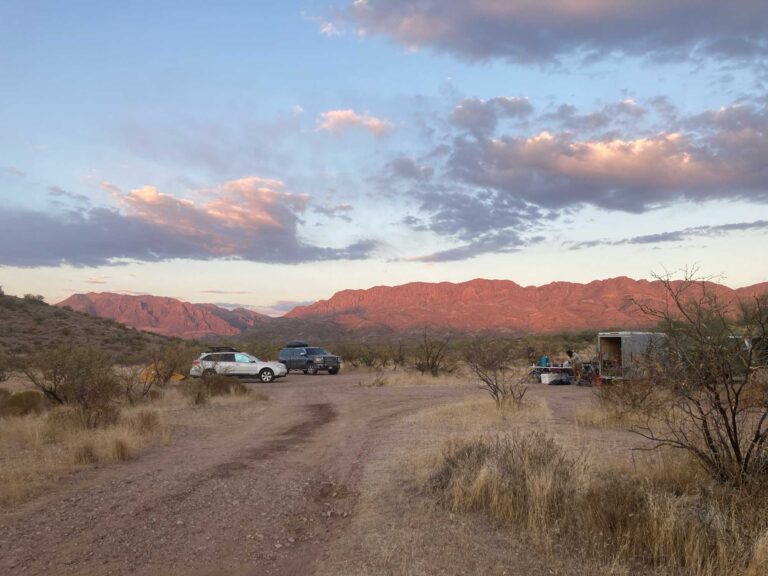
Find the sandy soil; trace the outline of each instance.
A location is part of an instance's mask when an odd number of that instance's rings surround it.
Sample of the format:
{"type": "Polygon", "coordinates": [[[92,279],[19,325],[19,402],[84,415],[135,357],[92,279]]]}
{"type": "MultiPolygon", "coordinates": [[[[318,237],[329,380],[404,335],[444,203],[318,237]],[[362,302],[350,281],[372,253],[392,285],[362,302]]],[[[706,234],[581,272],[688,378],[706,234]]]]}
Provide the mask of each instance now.
{"type": "MultiPolygon", "coordinates": [[[[134,461],[75,474],[47,494],[0,515],[0,573],[10,575],[61,574],[94,575],[121,574],[153,575],[388,574],[580,574],[579,569],[530,550],[523,535],[516,537],[479,517],[451,514],[437,506],[422,491],[413,471],[421,455],[440,446],[460,419],[434,416],[445,406],[478,403],[484,396],[471,385],[458,383],[374,388],[361,386],[359,374],[349,373],[336,376],[294,374],[271,385],[248,384],[256,389],[270,391],[271,400],[247,411],[208,408],[211,417],[193,426],[177,425],[172,444],[147,450],[134,461]]],[[[588,429],[579,433],[573,423],[573,408],[591,400],[587,389],[537,386],[529,394],[543,408],[532,417],[499,425],[544,427],[564,442],[577,447],[586,441],[608,454],[627,444],[620,434],[588,429]]]]}

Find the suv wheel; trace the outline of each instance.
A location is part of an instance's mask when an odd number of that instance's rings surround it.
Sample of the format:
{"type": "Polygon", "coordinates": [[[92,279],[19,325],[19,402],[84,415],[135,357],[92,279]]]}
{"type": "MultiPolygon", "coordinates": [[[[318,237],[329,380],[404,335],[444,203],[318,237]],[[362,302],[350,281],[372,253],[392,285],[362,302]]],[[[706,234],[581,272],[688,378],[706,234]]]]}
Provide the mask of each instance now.
{"type": "Polygon", "coordinates": [[[208,368],[203,371],[202,376],[205,377],[211,377],[217,375],[216,370],[212,368],[208,368]]]}
{"type": "Polygon", "coordinates": [[[337,367],[332,367],[334,368],[329,368],[328,371],[329,374],[334,375],[338,374],[339,370],[339,368],[337,367]]]}
{"type": "Polygon", "coordinates": [[[269,383],[273,381],[274,377],[274,373],[271,369],[267,368],[265,368],[259,373],[259,377],[261,381],[265,383],[269,383]]]}
{"type": "Polygon", "coordinates": [[[317,367],[313,364],[309,364],[307,368],[307,372],[311,375],[316,375],[318,371],[317,372],[317,367]]]}

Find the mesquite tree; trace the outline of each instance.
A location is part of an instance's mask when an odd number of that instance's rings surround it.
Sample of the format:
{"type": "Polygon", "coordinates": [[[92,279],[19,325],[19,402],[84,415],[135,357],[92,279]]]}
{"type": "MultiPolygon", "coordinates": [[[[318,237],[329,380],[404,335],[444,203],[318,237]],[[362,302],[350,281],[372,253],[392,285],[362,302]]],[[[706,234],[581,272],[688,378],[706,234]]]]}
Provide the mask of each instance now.
{"type": "Polygon", "coordinates": [[[511,401],[515,406],[520,406],[528,388],[525,383],[513,369],[513,359],[520,354],[510,340],[487,338],[475,338],[464,348],[464,360],[471,373],[475,375],[480,382],[480,387],[489,393],[499,408],[511,401]]]}
{"type": "Polygon", "coordinates": [[[657,444],[678,448],[688,452],[715,477],[724,481],[740,482],[768,472],[768,374],[761,358],[768,340],[768,294],[750,299],[725,300],[717,295],[717,286],[694,278],[687,272],[684,281],[673,281],[667,276],[658,278],[664,286],[667,298],[663,303],[638,303],[645,312],[658,320],[667,337],[664,354],[649,362],[647,375],[657,394],[663,396],[662,406],[646,426],[635,431],[657,444]]]}

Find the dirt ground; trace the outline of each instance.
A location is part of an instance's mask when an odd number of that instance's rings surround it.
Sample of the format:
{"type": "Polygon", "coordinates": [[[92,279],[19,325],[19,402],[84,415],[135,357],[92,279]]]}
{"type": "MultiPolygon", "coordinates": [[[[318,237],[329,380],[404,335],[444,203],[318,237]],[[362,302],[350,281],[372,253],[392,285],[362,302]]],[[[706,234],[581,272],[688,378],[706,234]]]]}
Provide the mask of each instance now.
{"type": "MultiPolygon", "coordinates": [[[[241,576],[280,575],[488,574],[509,575],[580,574],[584,572],[553,554],[530,549],[524,536],[501,530],[480,516],[455,515],[434,504],[417,479],[424,455],[435,451],[454,434],[461,434],[491,403],[471,384],[459,381],[428,385],[360,386],[361,373],[343,373],[336,376],[294,374],[273,384],[250,383],[251,388],[268,391],[272,398],[249,411],[207,407],[206,418],[174,424],[172,443],[143,451],[134,461],[73,474],[46,494],[0,515],[0,574],[144,575],[241,576]]],[[[588,444],[605,457],[625,449],[628,441],[620,433],[574,427],[574,409],[591,401],[590,390],[581,388],[534,386],[528,395],[537,407],[527,417],[502,417],[491,426],[499,431],[516,426],[545,429],[563,443],[577,449],[588,444]]]]}

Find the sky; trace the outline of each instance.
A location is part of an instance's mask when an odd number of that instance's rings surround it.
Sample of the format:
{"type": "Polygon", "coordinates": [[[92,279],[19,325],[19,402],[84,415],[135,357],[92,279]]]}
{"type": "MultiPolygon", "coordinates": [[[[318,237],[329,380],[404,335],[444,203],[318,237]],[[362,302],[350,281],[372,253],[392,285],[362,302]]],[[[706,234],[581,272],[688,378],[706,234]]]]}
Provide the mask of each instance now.
{"type": "Polygon", "coordinates": [[[0,286],[9,294],[39,293],[53,304],[76,292],[103,291],[170,296],[190,301],[245,305],[275,315],[342,290],[414,282],[459,282],[477,278],[509,279],[524,285],[562,281],[583,282],[619,276],[642,278],[692,265],[734,287],[768,281],[768,3],[763,0],[483,0],[134,1],[130,2],[0,0],[0,286]]]}

